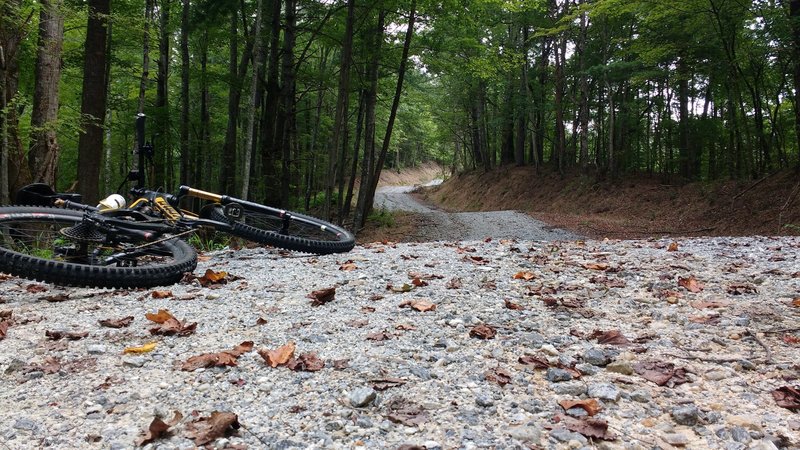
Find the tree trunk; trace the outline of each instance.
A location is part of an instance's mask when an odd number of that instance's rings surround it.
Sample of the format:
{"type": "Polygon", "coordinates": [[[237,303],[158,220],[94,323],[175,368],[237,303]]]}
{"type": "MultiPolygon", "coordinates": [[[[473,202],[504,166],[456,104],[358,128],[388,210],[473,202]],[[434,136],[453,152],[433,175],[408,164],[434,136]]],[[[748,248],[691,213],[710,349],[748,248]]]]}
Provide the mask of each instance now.
{"type": "Polygon", "coordinates": [[[279,73],[280,63],[280,16],[282,4],[281,0],[270,0],[269,7],[270,33],[270,47],[265,88],[266,92],[264,109],[262,115],[260,132],[261,146],[261,170],[264,183],[264,197],[263,202],[274,206],[279,199],[278,178],[274,165],[277,158],[274,147],[276,120],[280,97],[279,73]]]}
{"type": "Polygon", "coordinates": [[[181,98],[180,129],[180,170],[179,181],[181,185],[191,184],[190,173],[190,167],[191,161],[189,136],[190,106],[190,55],[189,51],[188,38],[190,30],[190,0],[182,0],[181,30],[180,37],[181,69],[181,98]]]}
{"type": "Polygon", "coordinates": [[[354,189],[357,173],[360,150],[361,135],[363,129],[364,101],[363,90],[359,100],[359,104],[355,131],[353,157],[348,184],[347,192],[340,215],[343,219],[349,216],[350,212],[354,189]]]}
{"type": "Polygon", "coordinates": [[[100,171],[103,154],[103,130],[106,111],[107,90],[106,71],[109,55],[106,54],[107,30],[107,21],[110,11],[110,0],[89,0],[88,21],[85,45],[84,70],[81,112],[84,131],[79,135],[78,152],[78,168],[77,173],[78,191],[82,193],[84,203],[95,204],[100,198],[100,171]]]}
{"type": "Polygon", "coordinates": [[[587,21],[587,12],[582,12],[581,17],[580,34],[579,43],[576,50],[579,56],[580,87],[579,110],[580,136],[579,137],[580,144],[579,157],[579,163],[582,171],[586,172],[589,164],[588,148],[589,128],[589,89],[588,74],[586,74],[586,49],[588,28],[587,21]]]}
{"type": "Polygon", "coordinates": [[[199,142],[197,150],[194,154],[193,180],[209,180],[211,177],[203,177],[201,170],[211,166],[207,164],[202,164],[203,158],[209,158],[210,130],[210,123],[209,100],[210,95],[207,77],[208,49],[208,30],[204,29],[200,47],[200,62],[201,66],[200,81],[200,119],[199,142]]]}
{"type": "Polygon", "coordinates": [[[797,161],[797,169],[800,170],[800,0],[790,0],[790,20],[792,32],[792,52],[793,72],[794,94],[794,101],[795,136],[797,146],[796,150],[798,155],[797,161]]]}
{"type": "MultiPolygon", "coordinates": [[[[338,93],[333,129],[333,135],[328,148],[328,165],[323,216],[330,221],[333,211],[333,189],[343,169],[340,165],[344,149],[342,143],[348,128],[346,122],[348,114],[349,100],[350,70],[352,56],[353,34],[355,15],[355,0],[347,0],[347,16],[341,54],[338,93]]],[[[382,32],[383,11],[380,11],[380,20],[381,34],[382,32]]],[[[338,220],[341,224],[341,216],[338,220]]]]}
{"type": "Polygon", "coordinates": [[[19,71],[19,63],[18,52],[23,33],[32,15],[25,19],[20,14],[20,0],[7,0],[0,8],[0,204],[11,204],[11,195],[23,184],[28,181],[27,164],[24,163],[24,152],[19,136],[19,122],[16,108],[9,108],[9,104],[18,93],[19,71]]]}
{"type": "Polygon", "coordinates": [[[283,60],[282,66],[281,104],[276,131],[276,146],[282,153],[281,176],[280,206],[286,208],[290,207],[290,185],[292,177],[291,170],[291,153],[295,140],[292,132],[294,128],[294,103],[295,91],[294,52],[296,33],[296,21],[295,0],[285,0],[285,24],[282,56],[283,60]]]}
{"type": "MultiPolygon", "coordinates": [[[[145,97],[149,74],[150,56],[149,58],[150,44],[150,23],[153,11],[153,0],[145,0],[145,11],[143,37],[143,42],[142,46],[143,50],[143,54],[142,73],[140,81],[138,100],[138,113],[144,113],[145,101],[145,97]]],[[[141,143],[135,142],[135,148],[136,150],[145,143],[141,143]]]]}
{"type": "Polygon", "coordinates": [[[356,209],[354,213],[353,231],[358,232],[364,225],[368,215],[369,191],[372,183],[369,177],[373,176],[376,157],[375,141],[376,129],[376,121],[375,112],[376,108],[380,58],[384,35],[384,24],[385,12],[380,10],[377,25],[371,35],[370,57],[365,78],[369,86],[364,94],[365,100],[364,158],[362,164],[361,177],[356,209]]]}
{"type": "Polygon", "coordinates": [[[262,67],[263,67],[266,57],[262,40],[263,0],[257,0],[256,9],[256,19],[254,30],[253,69],[252,74],[250,103],[248,109],[248,115],[247,128],[242,175],[243,176],[242,183],[241,198],[247,200],[250,188],[250,176],[252,159],[255,152],[256,135],[255,124],[256,120],[259,116],[261,100],[261,87],[260,78],[263,73],[262,67]]]}
{"type": "Polygon", "coordinates": [[[689,96],[689,76],[685,61],[682,57],[678,62],[679,90],[679,142],[680,148],[679,157],[680,161],[679,165],[680,175],[687,180],[693,179],[694,175],[692,171],[689,131],[689,110],[688,106],[689,96]]]}
{"type": "Polygon", "coordinates": [[[157,113],[155,124],[157,132],[154,145],[154,177],[152,181],[153,186],[168,188],[171,181],[168,175],[171,171],[170,157],[171,153],[171,148],[169,100],[169,93],[168,86],[170,58],[171,49],[169,28],[171,0],[161,0],[159,11],[159,57],[157,63],[156,96],[156,101],[155,105],[157,113]]]}
{"type": "Polygon", "coordinates": [[[383,166],[391,141],[391,137],[402,93],[408,58],[409,51],[413,35],[416,15],[416,0],[412,0],[410,8],[408,26],[405,37],[398,72],[398,79],[385,134],[380,154],[376,162],[370,182],[369,191],[367,194],[367,203],[362,217],[366,217],[371,212],[373,205],[375,192],[378,184],[383,166]]]}
{"type": "Polygon", "coordinates": [[[42,0],[40,15],[38,45],[35,72],[34,100],[31,121],[31,139],[28,157],[28,165],[34,182],[41,182],[51,185],[55,184],[59,150],[56,137],[57,118],[59,99],[59,85],[63,36],[63,17],[60,10],[62,6],[60,0],[42,0]]]}

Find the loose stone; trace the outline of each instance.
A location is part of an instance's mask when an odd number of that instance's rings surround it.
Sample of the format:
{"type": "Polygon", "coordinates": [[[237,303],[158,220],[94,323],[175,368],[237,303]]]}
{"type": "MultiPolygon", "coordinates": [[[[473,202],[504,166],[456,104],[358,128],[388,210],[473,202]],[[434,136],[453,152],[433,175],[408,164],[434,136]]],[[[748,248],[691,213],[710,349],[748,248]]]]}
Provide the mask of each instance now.
{"type": "Polygon", "coordinates": [[[671,415],[674,421],[680,425],[693,426],[697,424],[699,416],[699,410],[693,403],[672,408],[671,415]]]}
{"type": "Polygon", "coordinates": [[[617,401],[621,394],[619,389],[615,385],[606,383],[595,383],[588,385],[587,394],[589,397],[609,401],[617,401]]]}
{"type": "Polygon", "coordinates": [[[367,387],[368,388],[359,388],[355,390],[350,393],[349,398],[351,405],[355,407],[364,407],[368,405],[373,402],[376,398],[377,394],[375,390],[371,388],[367,387]]]}

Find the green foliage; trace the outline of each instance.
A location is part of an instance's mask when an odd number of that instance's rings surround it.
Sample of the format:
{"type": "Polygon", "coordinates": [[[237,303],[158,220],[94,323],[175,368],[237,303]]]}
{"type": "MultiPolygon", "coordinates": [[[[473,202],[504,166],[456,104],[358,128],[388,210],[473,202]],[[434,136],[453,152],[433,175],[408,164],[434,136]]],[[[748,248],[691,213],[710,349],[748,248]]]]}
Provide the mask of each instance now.
{"type": "Polygon", "coordinates": [[[373,211],[368,217],[368,222],[373,226],[379,228],[391,228],[396,226],[396,222],[395,213],[387,210],[384,208],[382,208],[378,211],[373,211]]]}

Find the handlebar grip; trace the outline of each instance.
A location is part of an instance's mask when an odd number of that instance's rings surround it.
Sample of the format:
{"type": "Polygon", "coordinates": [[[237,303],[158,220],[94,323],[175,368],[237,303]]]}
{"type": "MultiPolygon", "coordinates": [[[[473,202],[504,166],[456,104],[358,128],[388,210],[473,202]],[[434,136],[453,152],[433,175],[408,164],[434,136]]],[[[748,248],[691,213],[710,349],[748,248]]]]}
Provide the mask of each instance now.
{"type": "Polygon", "coordinates": [[[136,118],[135,126],[136,130],[137,144],[140,149],[145,145],[145,125],[146,115],[142,113],[139,113],[136,118]]]}

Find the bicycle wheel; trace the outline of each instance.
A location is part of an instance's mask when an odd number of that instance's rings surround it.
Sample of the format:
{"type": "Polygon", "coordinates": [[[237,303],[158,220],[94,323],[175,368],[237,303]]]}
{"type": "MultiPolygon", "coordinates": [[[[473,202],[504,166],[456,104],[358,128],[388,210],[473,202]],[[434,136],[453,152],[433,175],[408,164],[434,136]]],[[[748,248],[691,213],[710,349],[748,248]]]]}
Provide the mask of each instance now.
{"type": "Polygon", "coordinates": [[[29,279],[74,286],[118,288],[148,287],[173,284],[181,280],[185,272],[191,271],[196,267],[197,255],[193,248],[179,239],[175,239],[139,247],[134,242],[126,242],[125,236],[114,236],[110,239],[95,227],[83,226],[84,212],[45,207],[1,207],[0,212],[0,271],[29,279]]]}
{"type": "Polygon", "coordinates": [[[221,205],[212,209],[211,216],[213,220],[229,223],[232,227],[229,233],[248,240],[289,250],[318,254],[342,253],[351,250],[355,244],[355,238],[346,230],[322,220],[302,214],[287,211],[283,217],[269,213],[267,206],[262,210],[243,205],[243,217],[238,220],[231,220],[223,213],[224,209],[221,205]]]}

